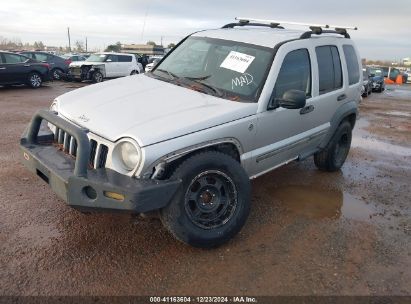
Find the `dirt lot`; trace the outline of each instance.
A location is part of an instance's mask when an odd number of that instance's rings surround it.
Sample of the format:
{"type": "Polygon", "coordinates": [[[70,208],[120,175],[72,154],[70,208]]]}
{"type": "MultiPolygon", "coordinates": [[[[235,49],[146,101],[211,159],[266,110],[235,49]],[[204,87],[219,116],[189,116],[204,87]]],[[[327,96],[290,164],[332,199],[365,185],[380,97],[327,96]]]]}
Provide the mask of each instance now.
{"type": "Polygon", "coordinates": [[[0,88],[0,295],[253,295],[411,295],[411,190],[411,87],[393,87],[383,93],[374,93],[361,104],[360,111],[361,116],[354,131],[353,147],[342,170],[336,173],[323,173],[316,169],[311,158],[305,161],[288,165],[253,181],[253,205],[250,218],[241,233],[226,245],[214,250],[202,250],[189,247],[174,240],[158,220],[133,218],[128,215],[96,214],[84,215],[65,206],[44,182],[24,169],[20,163],[19,138],[33,113],[39,108],[48,106],[53,98],[80,85],[56,82],[38,90],[23,88],[0,88]]]}

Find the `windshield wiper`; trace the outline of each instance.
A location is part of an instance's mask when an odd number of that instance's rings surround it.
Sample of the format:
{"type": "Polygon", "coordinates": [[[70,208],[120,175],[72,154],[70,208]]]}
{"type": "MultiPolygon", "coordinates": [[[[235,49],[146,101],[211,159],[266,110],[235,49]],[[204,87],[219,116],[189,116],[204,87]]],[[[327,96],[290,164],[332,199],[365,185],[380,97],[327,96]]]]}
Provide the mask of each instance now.
{"type": "Polygon", "coordinates": [[[178,76],[171,72],[163,69],[155,69],[154,73],[155,71],[159,71],[165,73],[170,76],[172,77],[172,79],[180,78],[178,76]]]}
{"type": "Polygon", "coordinates": [[[222,91],[215,87],[200,80],[197,80],[189,79],[192,80],[194,83],[199,84],[205,87],[214,92],[214,94],[218,96],[218,97],[222,97],[223,95],[222,91]]]}
{"type": "Polygon", "coordinates": [[[205,75],[207,76],[192,77],[182,77],[190,80],[205,80],[211,77],[211,75],[205,75]]]}

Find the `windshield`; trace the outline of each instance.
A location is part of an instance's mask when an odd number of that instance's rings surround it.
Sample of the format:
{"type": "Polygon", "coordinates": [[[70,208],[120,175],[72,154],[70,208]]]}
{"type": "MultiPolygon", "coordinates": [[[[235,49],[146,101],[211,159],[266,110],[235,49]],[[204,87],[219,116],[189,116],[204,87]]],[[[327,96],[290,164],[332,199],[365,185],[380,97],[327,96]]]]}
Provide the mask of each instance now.
{"type": "Polygon", "coordinates": [[[107,56],[106,54],[93,54],[89,56],[86,60],[86,61],[91,62],[104,62],[107,56]]]}
{"type": "Polygon", "coordinates": [[[252,102],[257,101],[273,59],[274,50],[270,48],[238,42],[201,37],[189,37],[154,69],[152,74],[167,81],[174,82],[181,85],[207,93],[223,98],[237,101],[252,102]]]}
{"type": "Polygon", "coordinates": [[[381,76],[383,75],[383,71],[380,69],[374,68],[370,68],[370,74],[372,74],[376,76],[381,76]]]}

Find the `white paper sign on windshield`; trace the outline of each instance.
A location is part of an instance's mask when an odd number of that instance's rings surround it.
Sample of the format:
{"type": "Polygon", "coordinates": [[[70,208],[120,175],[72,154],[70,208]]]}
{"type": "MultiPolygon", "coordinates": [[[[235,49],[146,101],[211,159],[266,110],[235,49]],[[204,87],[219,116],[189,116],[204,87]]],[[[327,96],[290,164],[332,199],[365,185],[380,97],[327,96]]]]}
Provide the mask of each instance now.
{"type": "Polygon", "coordinates": [[[223,62],[221,63],[220,67],[221,67],[235,71],[240,73],[244,73],[255,58],[254,56],[248,55],[243,53],[232,51],[230,51],[230,52],[223,62]]]}

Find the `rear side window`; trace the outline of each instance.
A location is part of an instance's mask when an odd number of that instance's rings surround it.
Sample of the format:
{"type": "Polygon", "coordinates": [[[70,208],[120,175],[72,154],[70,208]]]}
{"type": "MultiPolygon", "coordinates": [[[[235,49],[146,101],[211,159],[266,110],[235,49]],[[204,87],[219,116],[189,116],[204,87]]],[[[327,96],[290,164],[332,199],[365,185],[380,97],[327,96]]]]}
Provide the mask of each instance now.
{"type": "Polygon", "coordinates": [[[308,50],[306,49],[301,49],[292,51],[286,55],[283,62],[274,88],[273,95],[276,98],[281,98],[286,91],[291,90],[299,90],[305,92],[307,97],[311,97],[311,67],[308,50]]]}
{"type": "Polygon", "coordinates": [[[338,50],[336,46],[321,46],[316,48],[316,53],[318,65],[319,75],[319,91],[320,95],[333,91],[342,87],[342,74],[341,63],[339,54],[338,50]]]}
{"type": "Polygon", "coordinates": [[[121,62],[130,62],[132,61],[132,57],[130,56],[122,55],[118,55],[118,61],[121,62]]]}
{"type": "Polygon", "coordinates": [[[344,53],[347,65],[349,80],[349,84],[351,85],[359,82],[360,75],[359,68],[358,59],[355,51],[352,45],[344,45],[343,48],[344,53]]]}
{"type": "Polygon", "coordinates": [[[107,59],[104,61],[109,62],[118,62],[118,56],[116,55],[108,55],[107,59]]]}
{"type": "Polygon", "coordinates": [[[40,53],[36,53],[35,56],[38,61],[42,61],[47,62],[49,60],[49,56],[46,54],[40,53]]]}

